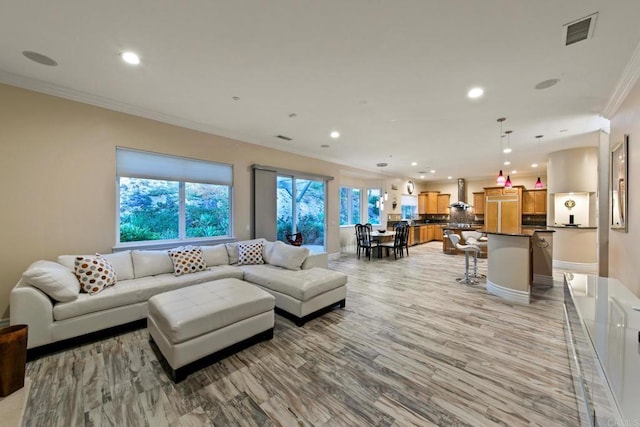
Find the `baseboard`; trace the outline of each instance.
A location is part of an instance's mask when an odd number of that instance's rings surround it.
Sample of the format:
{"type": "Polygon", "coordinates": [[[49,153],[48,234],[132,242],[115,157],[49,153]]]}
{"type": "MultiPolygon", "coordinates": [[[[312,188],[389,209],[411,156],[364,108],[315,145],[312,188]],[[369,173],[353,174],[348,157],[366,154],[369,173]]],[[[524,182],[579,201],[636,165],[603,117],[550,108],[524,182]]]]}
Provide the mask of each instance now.
{"type": "Polygon", "coordinates": [[[328,259],[333,261],[341,259],[340,258],[340,253],[330,253],[332,254],[328,254],[328,259]]]}
{"type": "Polygon", "coordinates": [[[561,269],[579,273],[592,274],[598,275],[598,263],[580,263],[564,261],[557,260],[553,259],[553,268],[561,269]]]}
{"type": "Polygon", "coordinates": [[[526,305],[530,303],[530,296],[529,292],[510,289],[496,284],[488,280],[486,287],[488,293],[502,298],[508,301],[520,304],[526,305]]]}
{"type": "Polygon", "coordinates": [[[6,318],[7,319],[0,319],[0,327],[4,327],[9,326],[10,322],[10,319],[6,318]]]}
{"type": "Polygon", "coordinates": [[[554,281],[552,276],[537,274],[533,274],[533,285],[550,286],[550,287],[554,286],[554,281]]]}

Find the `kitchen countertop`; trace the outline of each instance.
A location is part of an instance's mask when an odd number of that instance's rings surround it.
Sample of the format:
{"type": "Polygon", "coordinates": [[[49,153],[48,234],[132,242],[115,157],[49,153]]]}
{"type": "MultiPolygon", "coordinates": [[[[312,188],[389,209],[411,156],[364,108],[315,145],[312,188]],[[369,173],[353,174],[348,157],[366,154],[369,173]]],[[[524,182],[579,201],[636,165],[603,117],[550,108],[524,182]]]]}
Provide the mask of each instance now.
{"type": "Polygon", "coordinates": [[[519,230],[513,233],[499,232],[486,232],[487,234],[492,235],[510,236],[523,237],[530,237],[536,232],[548,232],[552,233],[556,230],[550,230],[545,227],[536,228],[534,227],[521,227],[519,230]]]}
{"type": "Polygon", "coordinates": [[[548,227],[552,228],[571,229],[597,229],[597,227],[593,226],[575,226],[557,225],[549,225],[548,227]]]}

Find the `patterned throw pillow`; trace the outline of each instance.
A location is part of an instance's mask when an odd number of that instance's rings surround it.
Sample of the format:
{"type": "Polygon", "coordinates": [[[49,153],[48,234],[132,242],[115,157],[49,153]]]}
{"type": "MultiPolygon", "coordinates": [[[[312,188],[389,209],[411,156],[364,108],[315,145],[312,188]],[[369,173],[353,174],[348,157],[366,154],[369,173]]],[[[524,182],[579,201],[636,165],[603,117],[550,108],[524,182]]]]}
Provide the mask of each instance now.
{"type": "Polygon", "coordinates": [[[207,267],[203,256],[203,252],[201,248],[197,246],[185,246],[169,250],[168,252],[173,264],[175,277],[185,274],[193,273],[206,270],[207,267]]]}
{"type": "Polygon", "coordinates": [[[238,265],[253,265],[264,264],[263,254],[263,244],[262,240],[257,242],[240,244],[237,245],[238,251],[238,265]]]}
{"type": "Polygon", "coordinates": [[[74,262],[74,272],[80,283],[81,291],[93,295],[98,293],[107,287],[115,285],[117,280],[115,272],[112,266],[107,260],[97,254],[94,256],[77,256],[74,262]]]}

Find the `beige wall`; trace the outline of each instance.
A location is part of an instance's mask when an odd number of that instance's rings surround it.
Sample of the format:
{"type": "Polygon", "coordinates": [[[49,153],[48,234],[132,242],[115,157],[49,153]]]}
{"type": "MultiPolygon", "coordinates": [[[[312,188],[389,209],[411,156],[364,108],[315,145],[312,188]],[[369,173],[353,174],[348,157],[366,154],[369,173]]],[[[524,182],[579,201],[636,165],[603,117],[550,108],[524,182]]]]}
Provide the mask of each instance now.
{"type": "Polygon", "coordinates": [[[640,248],[640,189],[640,82],[637,82],[611,121],[611,132],[610,143],[611,149],[623,140],[624,134],[629,134],[628,181],[628,233],[613,230],[609,231],[609,276],[618,279],[636,295],[640,297],[640,248]]]}
{"type": "Polygon", "coordinates": [[[0,320],[8,318],[9,293],[29,264],[38,259],[54,260],[59,254],[110,252],[115,243],[116,230],[115,179],[115,147],[120,146],[234,164],[234,231],[236,239],[250,238],[250,193],[251,165],[256,163],[331,176],[337,178],[329,183],[327,251],[336,254],[340,251],[338,219],[340,175],[344,170],[359,171],[335,164],[162,123],[5,85],[0,85],[0,172],[3,184],[0,217],[4,227],[0,252],[0,320]]]}

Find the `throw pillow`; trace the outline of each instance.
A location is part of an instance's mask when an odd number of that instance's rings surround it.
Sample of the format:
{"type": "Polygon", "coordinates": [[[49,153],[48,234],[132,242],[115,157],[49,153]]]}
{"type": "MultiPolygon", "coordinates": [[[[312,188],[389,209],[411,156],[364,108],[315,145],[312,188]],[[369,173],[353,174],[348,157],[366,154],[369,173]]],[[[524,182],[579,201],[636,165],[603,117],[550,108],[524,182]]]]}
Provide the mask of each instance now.
{"type": "MultiPolygon", "coordinates": [[[[112,266],[116,274],[117,280],[119,282],[125,280],[134,279],[134,270],[130,250],[126,250],[124,251],[116,252],[109,254],[101,254],[101,257],[107,260],[112,266]]],[[[78,254],[76,255],[59,255],[56,262],[73,270],[76,257],[81,256],[91,256],[93,255],[78,254]]]]}
{"type": "Polygon", "coordinates": [[[309,249],[302,247],[297,247],[285,244],[274,246],[271,256],[270,264],[276,266],[282,267],[291,270],[299,270],[309,253],[309,249]]]}
{"type": "Polygon", "coordinates": [[[238,265],[253,265],[264,264],[263,253],[263,242],[261,241],[251,243],[240,243],[237,245],[238,251],[238,265]]]}
{"type": "Polygon", "coordinates": [[[77,256],[74,265],[74,272],[80,283],[81,290],[92,295],[97,294],[107,287],[115,285],[117,280],[115,272],[111,264],[105,259],[98,254],[95,256],[77,256]]]}
{"type": "Polygon", "coordinates": [[[259,238],[257,239],[249,240],[238,242],[228,243],[224,244],[228,253],[229,261],[229,265],[233,265],[238,263],[238,250],[237,245],[242,244],[255,243],[259,241],[264,243],[267,240],[263,238],[259,238]]]}
{"type": "Polygon", "coordinates": [[[77,299],[80,289],[80,283],[72,271],[67,267],[51,261],[40,260],[31,264],[23,274],[23,277],[26,283],[41,290],[51,298],[59,302],[67,302],[77,299]]]}
{"type": "Polygon", "coordinates": [[[133,250],[131,253],[135,276],[136,278],[159,275],[173,272],[174,271],[172,259],[168,254],[167,250],[133,250]]]}
{"type": "Polygon", "coordinates": [[[203,256],[203,252],[201,248],[196,246],[186,246],[169,250],[168,253],[173,263],[174,271],[175,276],[179,276],[184,274],[188,274],[206,270],[207,267],[203,256]]]}

